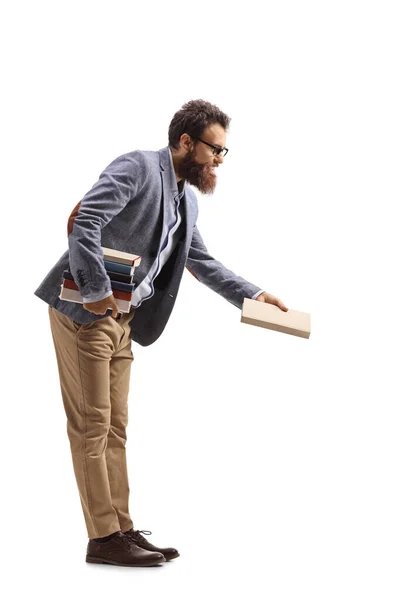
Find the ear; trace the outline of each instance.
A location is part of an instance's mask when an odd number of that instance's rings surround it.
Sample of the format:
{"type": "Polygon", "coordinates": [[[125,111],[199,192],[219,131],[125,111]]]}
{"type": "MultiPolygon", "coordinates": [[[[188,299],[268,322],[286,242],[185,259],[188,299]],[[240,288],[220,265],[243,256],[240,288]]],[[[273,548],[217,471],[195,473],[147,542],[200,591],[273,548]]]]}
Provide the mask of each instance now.
{"type": "Polygon", "coordinates": [[[194,144],[190,136],[186,133],[183,133],[180,139],[181,148],[182,148],[186,151],[191,151],[193,148],[194,144]]]}

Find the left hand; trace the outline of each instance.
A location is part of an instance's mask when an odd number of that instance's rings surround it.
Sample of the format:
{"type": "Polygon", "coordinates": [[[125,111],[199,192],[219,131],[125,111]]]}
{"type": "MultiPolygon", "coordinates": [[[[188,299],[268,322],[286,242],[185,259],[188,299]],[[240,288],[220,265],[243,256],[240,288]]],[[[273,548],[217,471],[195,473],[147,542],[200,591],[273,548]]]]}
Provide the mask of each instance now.
{"type": "Polygon", "coordinates": [[[256,299],[256,301],[258,301],[272,304],[277,306],[282,310],[286,312],[289,310],[280,299],[276,297],[271,294],[264,292],[263,291],[256,299]]]}

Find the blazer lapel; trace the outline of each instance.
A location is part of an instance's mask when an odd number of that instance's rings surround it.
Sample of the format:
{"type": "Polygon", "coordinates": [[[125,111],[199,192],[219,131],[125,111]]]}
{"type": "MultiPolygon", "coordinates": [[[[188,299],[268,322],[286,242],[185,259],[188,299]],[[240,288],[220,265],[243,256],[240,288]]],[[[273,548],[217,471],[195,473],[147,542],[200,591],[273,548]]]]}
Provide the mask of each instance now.
{"type": "MultiPolygon", "coordinates": [[[[167,202],[168,202],[179,193],[177,184],[175,171],[173,165],[171,152],[168,146],[160,150],[159,149],[160,165],[160,169],[162,178],[163,196],[162,200],[163,206],[163,227],[166,220],[167,210],[167,202]]],[[[187,192],[187,186],[185,181],[184,188],[185,192],[181,200],[183,203],[183,210],[185,221],[185,233],[183,243],[186,244],[187,239],[191,240],[193,227],[195,220],[195,207],[193,206],[191,198],[187,192]]]]}

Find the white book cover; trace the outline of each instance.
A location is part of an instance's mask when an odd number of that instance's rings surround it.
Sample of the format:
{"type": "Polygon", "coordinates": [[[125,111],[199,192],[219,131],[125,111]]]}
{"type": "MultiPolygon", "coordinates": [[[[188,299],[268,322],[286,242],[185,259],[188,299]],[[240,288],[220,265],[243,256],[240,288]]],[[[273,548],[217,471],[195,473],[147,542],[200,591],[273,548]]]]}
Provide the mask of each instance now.
{"type": "Polygon", "coordinates": [[[104,256],[104,260],[112,261],[115,262],[119,262],[120,264],[124,264],[135,267],[139,266],[141,261],[141,256],[113,249],[104,247],[102,247],[103,252],[104,256]]]}
{"type": "MultiPolygon", "coordinates": [[[[81,295],[79,291],[61,286],[61,292],[59,296],[61,300],[74,302],[78,303],[83,304],[83,300],[81,295]]],[[[116,301],[119,308],[120,312],[129,313],[131,306],[131,302],[128,300],[122,300],[116,297],[116,301]]]]}

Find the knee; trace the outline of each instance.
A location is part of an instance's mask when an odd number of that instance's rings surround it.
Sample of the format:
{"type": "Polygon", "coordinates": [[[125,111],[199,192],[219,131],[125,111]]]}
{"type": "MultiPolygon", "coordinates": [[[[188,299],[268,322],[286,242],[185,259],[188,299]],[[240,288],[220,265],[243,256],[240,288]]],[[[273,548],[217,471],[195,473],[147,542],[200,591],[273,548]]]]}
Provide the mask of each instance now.
{"type": "Polygon", "coordinates": [[[87,421],[85,427],[80,430],[69,427],[68,429],[68,433],[72,449],[75,451],[82,451],[90,458],[98,458],[102,456],[106,450],[110,425],[109,421],[93,422],[95,421],[87,421]]]}
{"type": "Polygon", "coordinates": [[[125,446],[127,437],[126,432],[126,423],[121,423],[115,424],[111,423],[108,434],[108,442],[109,446],[117,447],[118,446],[125,446]]]}
{"type": "Polygon", "coordinates": [[[86,453],[90,458],[98,458],[105,452],[107,445],[108,435],[110,427],[110,423],[108,419],[100,422],[88,422],[84,438],[86,453]]]}

